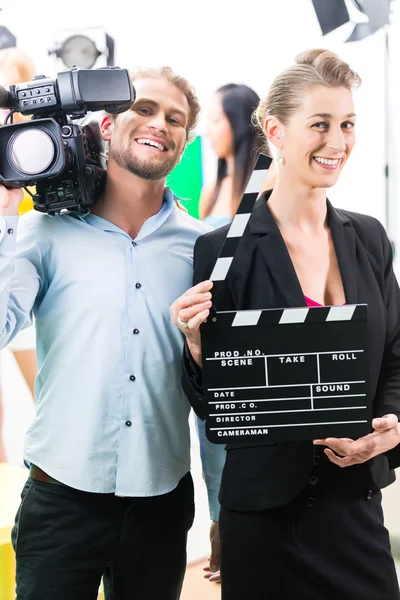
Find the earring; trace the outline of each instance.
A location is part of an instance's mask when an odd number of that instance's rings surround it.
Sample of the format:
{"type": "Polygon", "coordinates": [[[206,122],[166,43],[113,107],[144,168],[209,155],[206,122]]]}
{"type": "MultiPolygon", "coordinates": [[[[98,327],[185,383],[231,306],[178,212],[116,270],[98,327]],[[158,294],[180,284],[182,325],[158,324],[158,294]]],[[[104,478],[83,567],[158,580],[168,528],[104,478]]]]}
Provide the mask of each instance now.
{"type": "Polygon", "coordinates": [[[279,155],[277,158],[278,163],[283,165],[284,163],[285,165],[285,160],[283,156],[279,155]]]}

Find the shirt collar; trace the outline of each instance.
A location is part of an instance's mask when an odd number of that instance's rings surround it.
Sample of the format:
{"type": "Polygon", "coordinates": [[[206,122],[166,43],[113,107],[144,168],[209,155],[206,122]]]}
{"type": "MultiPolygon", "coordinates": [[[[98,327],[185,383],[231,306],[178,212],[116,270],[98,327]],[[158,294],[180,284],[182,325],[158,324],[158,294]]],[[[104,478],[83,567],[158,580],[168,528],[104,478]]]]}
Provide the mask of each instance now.
{"type": "MultiPolygon", "coordinates": [[[[137,242],[152,234],[162,226],[174,209],[175,196],[169,188],[165,188],[163,198],[163,203],[160,211],[146,220],[143,224],[138,234],[135,239],[137,242]]],[[[95,215],[89,212],[85,214],[77,214],[76,217],[97,228],[106,232],[112,232],[121,234],[131,239],[129,235],[123,230],[109,221],[97,215],[95,215]]]]}

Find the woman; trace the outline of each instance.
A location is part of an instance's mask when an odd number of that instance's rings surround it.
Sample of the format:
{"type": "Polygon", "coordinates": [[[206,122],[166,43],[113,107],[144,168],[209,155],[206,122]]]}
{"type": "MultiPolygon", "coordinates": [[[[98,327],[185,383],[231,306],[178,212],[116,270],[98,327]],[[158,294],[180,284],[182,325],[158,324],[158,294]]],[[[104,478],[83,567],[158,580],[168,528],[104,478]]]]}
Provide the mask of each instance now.
{"type": "MultiPolygon", "coordinates": [[[[400,465],[400,435],[398,419],[400,412],[400,292],[393,272],[391,245],[381,224],[371,217],[334,209],[326,198],[326,189],[335,184],[355,144],[355,119],[352,92],[360,83],[360,77],[332,52],[316,49],[297,56],[296,64],[283,72],[274,80],[268,95],[257,108],[257,120],[278,157],[275,189],[260,195],[238,252],[237,268],[226,277],[230,293],[219,310],[256,309],[315,305],[368,304],[368,333],[371,395],[374,409],[373,433],[357,440],[331,438],[309,442],[227,446],[227,456],[220,492],[221,512],[220,516],[222,600],[257,599],[336,600],[398,600],[400,596],[387,532],[383,524],[380,489],[394,481],[393,469],[400,465]]],[[[204,415],[201,382],[201,350],[199,326],[210,314],[212,282],[207,282],[227,232],[226,228],[202,236],[196,244],[194,287],[171,306],[175,324],[179,325],[187,340],[184,364],[184,384],[190,400],[199,416],[204,415]]]]}
{"type": "Polygon", "coordinates": [[[214,229],[230,223],[235,214],[245,187],[246,182],[252,169],[255,157],[261,146],[261,142],[257,129],[252,126],[252,115],[259,102],[259,96],[248,86],[230,83],[218,89],[211,104],[208,119],[208,137],[212,148],[218,158],[217,180],[203,189],[199,207],[200,217],[214,229]]]}

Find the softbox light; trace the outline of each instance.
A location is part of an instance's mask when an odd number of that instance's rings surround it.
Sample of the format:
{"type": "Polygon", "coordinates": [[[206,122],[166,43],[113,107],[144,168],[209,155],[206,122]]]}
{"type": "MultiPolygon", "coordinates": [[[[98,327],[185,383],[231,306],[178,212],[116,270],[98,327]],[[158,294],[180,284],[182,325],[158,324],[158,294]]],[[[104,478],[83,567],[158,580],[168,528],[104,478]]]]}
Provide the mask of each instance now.
{"type": "Polygon", "coordinates": [[[390,0],[312,0],[313,5],[321,28],[322,34],[326,35],[345,24],[349,22],[353,22],[355,26],[353,31],[345,42],[359,41],[372,34],[389,23],[390,11],[390,0]],[[368,21],[358,23],[350,17],[349,10],[352,6],[367,17],[368,21]]]}
{"type": "Polygon", "coordinates": [[[368,23],[357,23],[352,33],[346,41],[347,42],[359,41],[374,33],[386,25],[390,23],[390,0],[352,0],[360,12],[364,13],[368,18],[368,23]]]}
{"type": "Polygon", "coordinates": [[[325,35],[347,23],[350,19],[348,10],[346,6],[345,0],[312,0],[314,7],[323,35],[325,35]]]}

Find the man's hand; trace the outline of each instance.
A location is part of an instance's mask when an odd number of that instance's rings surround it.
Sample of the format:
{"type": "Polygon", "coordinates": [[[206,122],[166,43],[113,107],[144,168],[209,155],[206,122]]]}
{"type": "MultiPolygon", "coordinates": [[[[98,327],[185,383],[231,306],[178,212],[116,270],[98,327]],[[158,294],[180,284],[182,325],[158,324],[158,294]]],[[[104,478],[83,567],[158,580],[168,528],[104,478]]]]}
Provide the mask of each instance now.
{"type": "Polygon", "coordinates": [[[314,445],[321,445],[329,447],[324,450],[330,461],[341,467],[346,467],[363,463],[378,455],[388,451],[397,446],[400,442],[400,424],[396,415],[389,414],[379,418],[377,418],[372,421],[373,432],[356,440],[345,438],[328,438],[321,440],[314,440],[314,445]]]}
{"type": "Polygon", "coordinates": [[[209,559],[209,565],[204,568],[205,573],[204,577],[212,582],[220,583],[220,544],[219,527],[219,523],[213,520],[210,529],[211,555],[209,559]]]}
{"type": "Polygon", "coordinates": [[[23,190],[20,188],[8,189],[0,184],[0,216],[14,216],[18,215],[18,209],[21,202],[23,198],[24,194],[23,190]]]}

